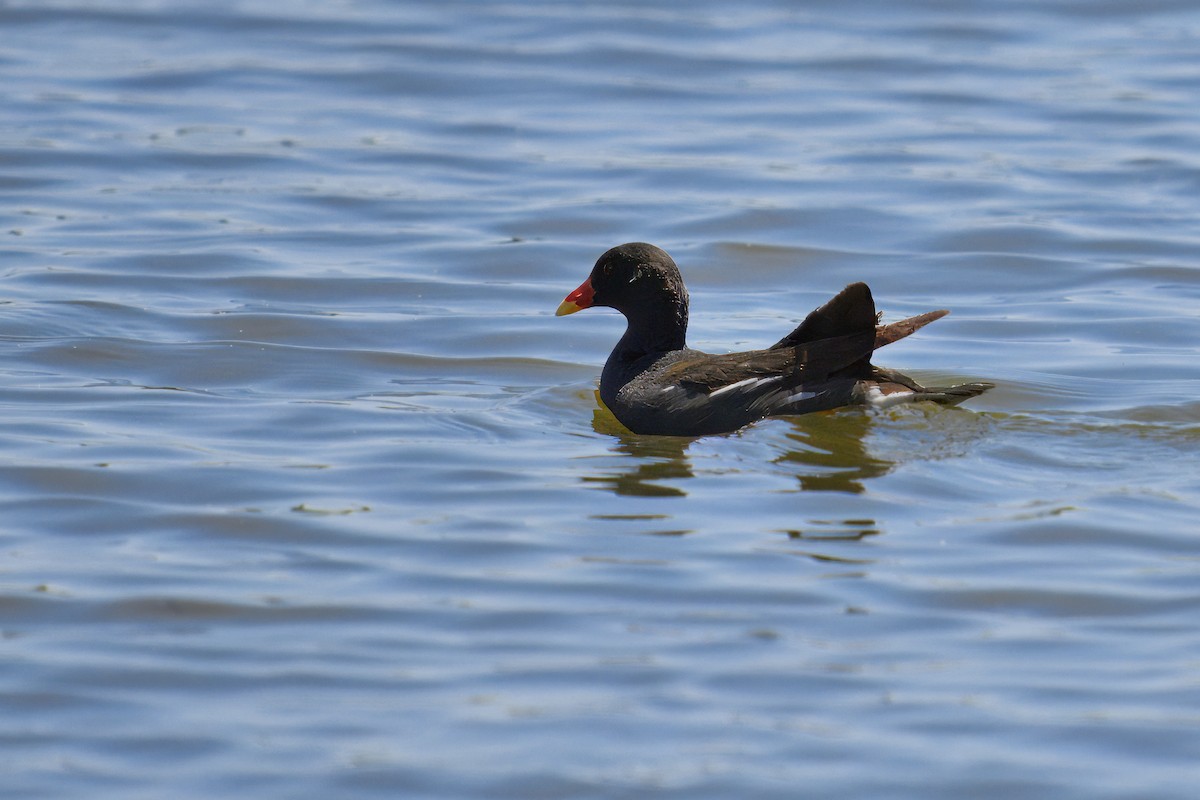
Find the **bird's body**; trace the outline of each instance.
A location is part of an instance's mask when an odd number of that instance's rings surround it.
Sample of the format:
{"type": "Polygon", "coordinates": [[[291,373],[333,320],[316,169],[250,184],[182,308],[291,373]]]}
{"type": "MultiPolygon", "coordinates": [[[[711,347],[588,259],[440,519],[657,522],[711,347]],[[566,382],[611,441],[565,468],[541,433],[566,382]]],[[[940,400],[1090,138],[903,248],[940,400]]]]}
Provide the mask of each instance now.
{"type": "Polygon", "coordinates": [[[923,387],[905,375],[870,364],[872,351],[911,333],[948,312],[933,312],[879,327],[874,302],[867,284],[854,283],[808,316],[794,331],[767,349],[725,354],[707,354],[687,347],[688,296],[675,262],[664,251],[650,244],[631,243],[611,249],[601,256],[588,279],[558,307],[559,316],[595,305],[612,306],[627,317],[627,329],[606,362],[600,380],[600,398],[622,424],[635,433],[694,436],[731,431],[765,417],[807,413],[851,405],[885,405],[925,399],[950,406],[986,391],[992,384],[976,383],[942,388],[923,387]]]}

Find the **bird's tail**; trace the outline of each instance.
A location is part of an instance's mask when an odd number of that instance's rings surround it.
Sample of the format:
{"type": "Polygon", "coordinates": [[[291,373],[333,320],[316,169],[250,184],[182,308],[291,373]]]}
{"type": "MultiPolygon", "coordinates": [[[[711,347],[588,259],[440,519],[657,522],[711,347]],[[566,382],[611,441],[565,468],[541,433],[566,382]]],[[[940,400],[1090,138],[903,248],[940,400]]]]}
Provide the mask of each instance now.
{"type": "Polygon", "coordinates": [[[860,391],[864,392],[863,400],[866,404],[881,408],[903,403],[926,401],[946,406],[953,406],[980,395],[994,387],[993,383],[977,382],[943,386],[923,386],[906,374],[874,365],[871,379],[860,384],[860,391]]]}
{"type": "Polygon", "coordinates": [[[928,401],[947,406],[953,406],[980,395],[993,388],[995,384],[984,382],[974,382],[941,387],[923,387],[915,393],[913,400],[920,401],[928,401]]]}

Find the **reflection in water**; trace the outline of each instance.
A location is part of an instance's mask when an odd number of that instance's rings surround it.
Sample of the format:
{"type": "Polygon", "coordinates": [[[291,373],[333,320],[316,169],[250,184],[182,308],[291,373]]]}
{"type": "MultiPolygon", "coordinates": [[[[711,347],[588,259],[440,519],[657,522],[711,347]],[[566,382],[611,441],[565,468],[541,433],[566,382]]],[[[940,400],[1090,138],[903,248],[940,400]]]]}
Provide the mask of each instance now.
{"type": "Polygon", "coordinates": [[[783,532],[792,540],[813,542],[844,541],[857,541],[882,533],[874,519],[847,519],[843,520],[810,520],[806,529],[789,529],[783,532]]]}
{"type": "MultiPolygon", "coordinates": [[[[865,439],[873,423],[868,414],[831,412],[793,418],[792,429],[785,434],[789,448],[769,462],[796,476],[802,491],[864,493],[866,480],[886,474],[895,464],[868,454],[865,439]]],[[[684,497],[688,493],[677,485],[666,485],[662,482],[692,478],[696,476],[688,452],[695,438],[636,435],[624,428],[600,401],[597,393],[593,422],[594,431],[614,437],[612,452],[621,456],[603,474],[584,476],[581,480],[624,496],[657,497],[684,497]]],[[[809,519],[800,527],[780,531],[799,546],[783,551],[849,570],[836,573],[842,577],[862,577],[861,568],[873,561],[818,551],[821,543],[856,542],[882,533],[876,520],[867,518],[809,519]]],[[[670,519],[670,515],[601,515],[593,518],[650,522],[670,519]]],[[[677,535],[691,532],[686,530],[654,530],[645,532],[677,535]]]]}
{"type": "Polygon", "coordinates": [[[775,464],[801,465],[803,469],[796,475],[803,490],[860,493],[866,491],[862,481],[884,475],[894,466],[893,462],[873,457],[867,451],[864,440],[872,424],[872,419],[866,414],[855,412],[828,412],[808,415],[794,418],[793,429],[786,437],[798,446],[773,460],[775,464]]]}
{"type": "Polygon", "coordinates": [[[841,520],[810,519],[804,529],[789,529],[782,531],[795,546],[789,546],[780,551],[815,561],[826,567],[836,568],[836,571],[827,573],[824,577],[861,578],[868,576],[865,567],[875,563],[875,559],[833,554],[820,549],[824,544],[836,549],[836,542],[857,542],[869,537],[878,535],[882,532],[875,520],[865,518],[853,519],[841,520]]]}
{"type": "MultiPolygon", "coordinates": [[[[884,475],[894,466],[893,462],[869,455],[864,441],[873,421],[868,415],[856,412],[831,412],[795,417],[792,422],[793,428],[786,436],[793,446],[771,461],[795,473],[802,490],[855,493],[864,493],[864,480],[884,475]]],[[[633,457],[623,461],[612,471],[602,475],[584,477],[583,481],[607,487],[619,495],[677,497],[687,495],[683,489],[661,484],[663,480],[695,477],[686,452],[694,439],[685,437],[648,436],[633,434],[620,423],[602,403],[597,392],[593,421],[594,431],[616,437],[614,451],[633,457]]]]}
{"type": "Polygon", "coordinates": [[[593,427],[597,432],[617,436],[615,451],[632,457],[627,463],[628,469],[618,469],[611,473],[599,476],[584,476],[583,481],[608,487],[616,494],[626,496],[662,497],[678,497],[687,494],[681,489],[656,483],[663,480],[695,477],[685,451],[693,439],[682,437],[650,436],[636,435],[627,430],[602,403],[596,392],[597,407],[593,416],[593,427]]]}

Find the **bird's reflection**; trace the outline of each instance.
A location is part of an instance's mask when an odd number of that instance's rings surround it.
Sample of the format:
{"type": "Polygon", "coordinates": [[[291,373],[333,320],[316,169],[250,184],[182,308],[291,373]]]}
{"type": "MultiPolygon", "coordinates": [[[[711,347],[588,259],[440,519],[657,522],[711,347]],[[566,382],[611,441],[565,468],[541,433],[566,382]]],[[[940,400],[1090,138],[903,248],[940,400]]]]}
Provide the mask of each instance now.
{"type": "MultiPolygon", "coordinates": [[[[785,434],[790,446],[771,462],[793,473],[804,491],[839,492],[857,494],[865,492],[865,481],[887,474],[895,463],[871,455],[864,443],[873,423],[871,416],[857,412],[828,412],[795,417],[790,420],[792,429],[785,434]]],[[[585,476],[583,480],[611,490],[618,495],[670,497],[687,495],[679,486],[666,485],[661,481],[693,478],[694,472],[687,452],[695,438],[635,435],[624,427],[600,401],[597,393],[597,405],[593,417],[593,429],[598,433],[613,436],[616,440],[613,452],[627,455],[616,468],[601,475],[585,476]]]]}
{"type": "Polygon", "coordinates": [[[803,490],[844,492],[857,494],[865,491],[864,481],[884,475],[894,466],[893,462],[871,456],[865,445],[865,438],[873,423],[872,418],[865,414],[856,412],[839,413],[832,412],[806,415],[792,419],[793,429],[785,435],[795,445],[775,459],[774,463],[800,468],[796,475],[803,490]]]}
{"type": "Polygon", "coordinates": [[[644,436],[634,434],[624,427],[601,402],[597,391],[597,405],[593,417],[593,427],[596,432],[616,437],[616,445],[612,451],[632,457],[622,467],[604,475],[583,477],[583,481],[607,487],[616,494],[626,496],[659,497],[683,496],[687,493],[681,489],[660,483],[659,481],[695,477],[685,451],[693,439],[684,437],[644,436]]]}
{"type": "MultiPolygon", "coordinates": [[[[776,469],[795,476],[801,492],[864,493],[870,479],[885,475],[895,463],[869,454],[866,441],[874,420],[867,414],[851,411],[813,414],[792,418],[784,435],[785,448],[768,462],[776,469]]],[[[592,429],[615,440],[610,452],[617,458],[603,457],[608,468],[583,477],[582,481],[621,496],[652,497],[686,497],[687,479],[696,477],[689,452],[697,438],[636,435],[626,429],[601,402],[597,393],[592,429]]],[[[842,577],[861,577],[870,560],[835,552],[839,542],[850,543],[881,534],[881,528],[873,518],[808,518],[800,526],[775,529],[789,540],[779,551],[816,560],[842,577]]],[[[627,521],[635,519],[660,523],[671,515],[621,515],[601,518],[627,521]]],[[[656,534],[684,534],[688,530],[646,530],[656,534]]]]}

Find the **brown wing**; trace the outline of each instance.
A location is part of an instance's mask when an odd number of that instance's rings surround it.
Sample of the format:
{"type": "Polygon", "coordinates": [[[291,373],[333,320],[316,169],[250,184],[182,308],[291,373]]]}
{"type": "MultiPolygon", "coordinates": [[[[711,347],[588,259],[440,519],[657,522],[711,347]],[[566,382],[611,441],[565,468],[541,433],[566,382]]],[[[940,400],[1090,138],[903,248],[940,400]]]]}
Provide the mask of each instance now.
{"type": "Polygon", "coordinates": [[[875,330],[867,330],[858,333],[813,341],[792,347],[716,355],[702,355],[675,363],[664,372],[663,378],[687,387],[709,392],[749,379],[782,375],[785,385],[795,386],[805,382],[824,380],[833,373],[868,358],[875,340],[875,330]]]}
{"type": "Polygon", "coordinates": [[[796,352],[792,350],[759,350],[717,355],[703,355],[693,359],[686,359],[672,365],[662,374],[665,380],[704,392],[711,392],[722,387],[753,378],[790,374],[796,370],[796,352]]]}

